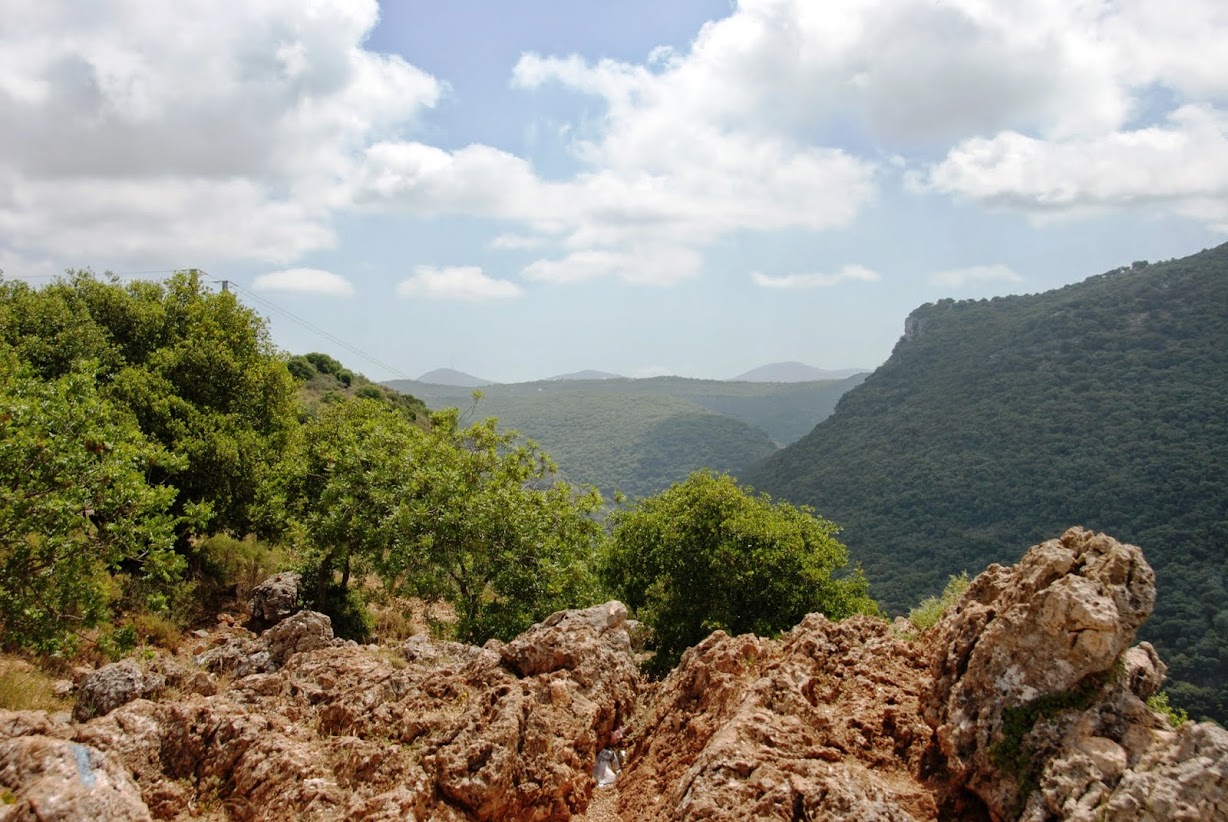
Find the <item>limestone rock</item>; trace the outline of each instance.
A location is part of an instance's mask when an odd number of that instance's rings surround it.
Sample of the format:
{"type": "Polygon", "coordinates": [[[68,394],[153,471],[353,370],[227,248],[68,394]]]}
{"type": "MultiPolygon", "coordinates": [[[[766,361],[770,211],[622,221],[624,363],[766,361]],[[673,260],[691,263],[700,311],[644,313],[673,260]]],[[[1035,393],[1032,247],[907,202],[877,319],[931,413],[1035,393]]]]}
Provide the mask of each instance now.
{"type": "Polygon", "coordinates": [[[928,684],[926,660],[883,621],[862,617],[836,623],[812,614],[780,641],[716,633],[684,654],[680,666],[664,681],[642,723],[631,728],[634,745],[619,780],[622,817],[629,819],[795,819],[903,820],[936,818],[939,798],[919,778],[933,735],[920,716],[920,700],[928,684]]]}
{"type": "Polygon", "coordinates": [[[132,660],[124,660],[103,667],[93,672],[82,681],[73,714],[75,719],[82,721],[107,713],[135,699],[153,696],[165,686],[165,680],[159,673],[143,671],[132,660]]]}
{"type": "Polygon", "coordinates": [[[324,614],[312,611],[300,611],[264,632],[261,637],[268,647],[269,659],[274,667],[279,667],[295,654],[334,646],[334,637],[330,618],[324,614]]]}
{"type": "Polygon", "coordinates": [[[294,572],[283,572],[271,576],[254,588],[248,602],[253,621],[257,626],[268,627],[275,625],[300,610],[301,578],[299,574],[294,572]]]}
{"type": "Polygon", "coordinates": [[[77,822],[81,820],[115,820],[123,822],[148,822],[152,817],[129,773],[112,758],[95,748],[66,740],[39,735],[27,735],[0,740],[0,785],[12,796],[11,804],[0,805],[0,818],[8,820],[42,820],[46,822],[77,822]]]}

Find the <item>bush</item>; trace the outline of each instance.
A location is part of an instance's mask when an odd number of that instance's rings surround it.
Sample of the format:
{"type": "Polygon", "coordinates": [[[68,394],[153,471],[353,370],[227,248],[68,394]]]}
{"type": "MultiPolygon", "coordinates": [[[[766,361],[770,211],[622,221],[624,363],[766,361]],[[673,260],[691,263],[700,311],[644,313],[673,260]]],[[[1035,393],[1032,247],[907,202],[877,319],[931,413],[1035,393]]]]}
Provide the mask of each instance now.
{"type": "Polygon", "coordinates": [[[934,626],[948,610],[956,604],[970,584],[969,575],[965,572],[958,575],[950,576],[944,590],[940,596],[927,598],[909,612],[909,620],[918,631],[924,631],[934,626]]]}
{"type": "Polygon", "coordinates": [[[834,620],[856,613],[878,614],[878,606],[868,597],[866,581],[858,570],[840,579],[832,575],[847,565],[847,550],[834,537],[837,526],[814,515],[811,509],[773,502],[765,495],[755,496],[738,486],[732,477],[701,471],[661,493],[613,515],[613,539],[599,566],[602,579],[652,630],[655,655],[649,669],[662,674],[677,663],[683,651],[718,628],[733,634],[749,632],[767,636],[793,626],[809,612],[822,612],[834,620]]]}

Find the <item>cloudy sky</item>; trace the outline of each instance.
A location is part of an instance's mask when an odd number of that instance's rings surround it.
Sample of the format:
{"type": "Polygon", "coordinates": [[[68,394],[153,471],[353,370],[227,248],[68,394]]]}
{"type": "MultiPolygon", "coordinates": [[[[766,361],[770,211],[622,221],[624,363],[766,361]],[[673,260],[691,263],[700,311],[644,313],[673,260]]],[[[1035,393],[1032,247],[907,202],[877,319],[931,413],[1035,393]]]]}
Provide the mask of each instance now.
{"type": "Polygon", "coordinates": [[[1043,291],[1137,260],[1177,258],[1228,240],[1228,5],[1221,0],[1154,0],[566,0],[0,0],[0,267],[7,277],[40,277],[72,266],[126,274],[194,267],[237,284],[241,297],[270,316],[276,342],[288,351],[324,350],[378,380],[450,366],[494,380],[516,381],[592,367],[623,374],[727,377],[769,361],[798,360],[829,368],[878,365],[890,353],[910,309],[927,301],[1043,291]]]}

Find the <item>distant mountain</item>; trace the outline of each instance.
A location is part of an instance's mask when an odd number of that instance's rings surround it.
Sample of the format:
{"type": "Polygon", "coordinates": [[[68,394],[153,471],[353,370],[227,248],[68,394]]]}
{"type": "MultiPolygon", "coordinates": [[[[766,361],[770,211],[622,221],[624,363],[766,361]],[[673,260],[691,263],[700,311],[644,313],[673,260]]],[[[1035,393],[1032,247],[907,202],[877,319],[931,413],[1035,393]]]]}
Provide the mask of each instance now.
{"type": "Polygon", "coordinates": [[[596,380],[619,379],[626,379],[622,375],[596,370],[583,370],[555,376],[547,379],[551,381],[574,380],[596,380]]]}
{"type": "MultiPolygon", "coordinates": [[[[567,379],[486,386],[473,416],[496,416],[504,428],[515,429],[538,442],[555,459],[569,480],[595,485],[605,493],[620,490],[634,497],[656,493],[701,466],[734,473],[804,435],[833,411],[840,396],[863,379],[859,376],[840,381],[781,384],[760,384],[662,377],[642,379],[567,379]]],[[[432,409],[471,406],[470,388],[406,381],[391,381],[385,384],[420,398],[432,409]]]]}
{"type": "Polygon", "coordinates": [[[491,381],[480,378],[467,373],[449,368],[440,368],[428,372],[420,376],[414,382],[436,385],[474,388],[492,385],[491,381]]]}
{"type": "Polygon", "coordinates": [[[841,526],[852,557],[863,565],[875,597],[896,613],[941,590],[948,575],[1016,562],[1024,548],[1079,524],[1141,546],[1156,572],[1158,597],[1154,614],[1139,634],[1156,645],[1170,670],[1169,695],[1192,715],[1228,719],[1228,348],[1228,245],[1162,264],[1139,262],[1051,292],[974,301],[943,300],[914,310],[889,360],[842,398],[834,413],[807,436],[744,475],[755,487],[797,503],[809,504],[841,526]]]}
{"type": "Polygon", "coordinates": [[[730,381],[791,383],[838,379],[843,379],[861,373],[867,373],[870,369],[849,369],[825,370],[794,361],[769,364],[758,367],[730,379],[730,381]]]}

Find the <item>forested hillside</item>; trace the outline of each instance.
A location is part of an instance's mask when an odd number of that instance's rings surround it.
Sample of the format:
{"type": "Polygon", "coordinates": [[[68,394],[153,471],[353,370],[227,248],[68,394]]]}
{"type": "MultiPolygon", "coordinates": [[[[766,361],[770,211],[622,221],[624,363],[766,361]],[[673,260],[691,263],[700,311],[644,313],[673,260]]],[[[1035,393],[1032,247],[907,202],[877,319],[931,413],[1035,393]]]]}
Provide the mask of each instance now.
{"type": "Polygon", "coordinates": [[[990,562],[1015,562],[1025,547],[1077,523],[1141,545],[1158,574],[1158,607],[1141,635],[1155,643],[1170,666],[1172,698],[1195,714],[1228,718],[1228,333],[1228,245],[1153,266],[1140,262],[1049,293],[974,301],[943,300],[914,310],[890,359],[840,402],[834,414],[803,439],[745,475],[759,489],[815,508],[844,527],[842,536],[871,581],[871,593],[895,613],[940,590],[949,574],[979,571],[990,562]]]}
{"type": "MultiPolygon", "coordinates": [[[[668,377],[643,379],[556,380],[482,387],[483,397],[471,413],[477,417],[493,416],[541,444],[558,462],[563,473],[573,481],[594,485],[607,494],[617,490],[638,497],[660,491],[699,468],[736,472],[798,438],[831,413],[839,397],[863,378],[859,375],[844,380],[787,384],[753,384],[668,377]]],[[[422,398],[432,409],[472,406],[471,389],[393,380],[386,385],[422,398]]]]}

